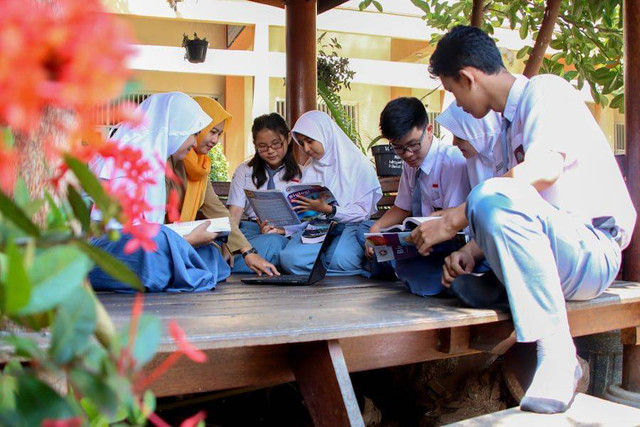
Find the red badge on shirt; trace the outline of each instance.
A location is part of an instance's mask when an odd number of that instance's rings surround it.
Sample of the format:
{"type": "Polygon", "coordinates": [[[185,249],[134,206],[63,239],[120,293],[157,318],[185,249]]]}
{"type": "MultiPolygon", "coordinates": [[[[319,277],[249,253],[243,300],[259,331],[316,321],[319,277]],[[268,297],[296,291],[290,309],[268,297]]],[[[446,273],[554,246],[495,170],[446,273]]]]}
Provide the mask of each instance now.
{"type": "Polygon", "coordinates": [[[433,183],[432,186],[432,188],[437,188],[439,187],[438,183],[433,183]]]}
{"type": "Polygon", "coordinates": [[[524,150],[523,145],[519,145],[514,151],[514,155],[517,162],[519,164],[523,162],[525,158],[525,154],[524,150]]]}

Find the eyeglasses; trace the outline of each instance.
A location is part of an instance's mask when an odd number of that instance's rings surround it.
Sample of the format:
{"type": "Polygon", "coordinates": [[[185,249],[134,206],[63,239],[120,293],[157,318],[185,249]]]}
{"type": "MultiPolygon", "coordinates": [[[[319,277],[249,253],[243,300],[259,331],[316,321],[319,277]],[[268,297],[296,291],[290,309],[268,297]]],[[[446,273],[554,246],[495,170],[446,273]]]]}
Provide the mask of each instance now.
{"type": "Polygon", "coordinates": [[[256,145],[256,150],[260,153],[264,153],[266,152],[270,150],[268,149],[278,150],[282,148],[284,144],[284,140],[280,140],[279,142],[275,142],[267,145],[265,144],[256,145]]]}
{"type": "Polygon", "coordinates": [[[421,148],[421,144],[426,132],[427,126],[426,124],[423,129],[422,133],[418,141],[407,144],[403,146],[399,146],[392,144],[391,145],[397,155],[401,156],[406,154],[407,152],[412,153],[418,152],[421,148]]]}

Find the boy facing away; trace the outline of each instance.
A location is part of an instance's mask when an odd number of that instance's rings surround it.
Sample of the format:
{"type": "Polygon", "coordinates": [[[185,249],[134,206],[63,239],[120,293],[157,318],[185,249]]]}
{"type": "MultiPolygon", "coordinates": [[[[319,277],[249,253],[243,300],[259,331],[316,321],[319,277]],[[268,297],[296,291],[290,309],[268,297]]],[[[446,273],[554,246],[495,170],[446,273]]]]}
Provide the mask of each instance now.
{"type": "Polygon", "coordinates": [[[422,254],[427,254],[433,245],[452,237],[456,231],[469,224],[473,229],[477,245],[474,251],[456,257],[455,281],[482,282],[483,277],[466,275],[484,256],[500,283],[484,283],[488,286],[505,286],[518,341],[537,343],[538,363],[533,381],[521,403],[522,409],[542,413],[564,412],[570,404],[581,373],[568,323],[565,300],[585,300],[597,297],[612,283],[620,267],[622,251],[629,243],[636,219],[636,212],[605,136],[575,89],[561,77],[542,75],[530,78],[512,76],[504,67],[501,56],[493,40],[478,28],[460,26],[454,28],[440,40],[430,60],[430,73],[441,78],[445,89],[453,93],[459,106],[478,119],[491,110],[502,113],[503,125],[500,141],[502,157],[496,161],[497,178],[485,181],[472,190],[465,204],[442,212],[442,220],[423,223],[410,236],[422,254]]]}

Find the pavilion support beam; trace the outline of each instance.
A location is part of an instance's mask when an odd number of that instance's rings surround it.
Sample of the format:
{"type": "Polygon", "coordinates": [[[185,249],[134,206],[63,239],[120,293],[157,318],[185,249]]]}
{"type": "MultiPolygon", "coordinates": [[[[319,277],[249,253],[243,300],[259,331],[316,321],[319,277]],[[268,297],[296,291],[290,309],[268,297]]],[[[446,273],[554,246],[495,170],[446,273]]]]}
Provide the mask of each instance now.
{"type": "MultiPolygon", "coordinates": [[[[631,0],[625,0],[623,5],[624,9],[624,79],[625,101],[625,126],[627,185],[636,211],[640,212],[640,27],[637,23],[640,19],[640,2],[631,0]]],[[[640,281],[640,225],[636,222],[633,237],[629,246],[626,250],[623,258],[624,262],[623,274],[626,281],[640,281]]]]}
{"type": "MultiPolygon", "coordinates": [[[[286,108],[287,120],[292,128],[300,116],[308,111],[316,109],[317,97],[317,70],[316,47],[316,30],[317,0],[290,0],[285,4],[286,18],[286,108]]],[[[303,164],[308,158],[302,150],[298,150],[298,161],[303,164]]]]}

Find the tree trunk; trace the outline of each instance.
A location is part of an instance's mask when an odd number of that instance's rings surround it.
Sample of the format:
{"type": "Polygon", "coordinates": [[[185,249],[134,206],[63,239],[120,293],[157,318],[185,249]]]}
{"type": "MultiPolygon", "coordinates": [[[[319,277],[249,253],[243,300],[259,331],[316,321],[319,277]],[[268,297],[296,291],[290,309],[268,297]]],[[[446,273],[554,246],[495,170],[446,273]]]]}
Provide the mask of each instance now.
{"type": "Polygon", "coordinates": [[[473,5],[471,17],[470,22],[471,22],[471,26],[475,27],[480,28],[482,24],[483,12],[484,0],[473,0],[473,5]]]}
{"type": "Polygon", "coordinates": [[[547,0],[544,17],[540,29],[539,33],[531,53],[525,67],[523,74],[528,77],[531,77],[537,74],[542,64],[546,50],[551,41],[555,25],[557,21],[560,6],[562,0],[547,0]]]}
{"type": "MultiPolygon", "coordinates": [[[[38,128],[35,132],[28,134],[16,132],[15,137],[15,147],[18,156],[16,168],[19,176],[25,183],[31,198],[43,198],[45,190],[52,191],[50,181],[58,165],[52,163],[50,153],[46,150],[69,149],[69,136],[65,130],[73,119],[73,114],[60,109],[48,108],[43,115],[38,128]]],[[[44,224],[46,217],[46,210],[42,210],[32,219],[39,224],[44,224]]]]}

